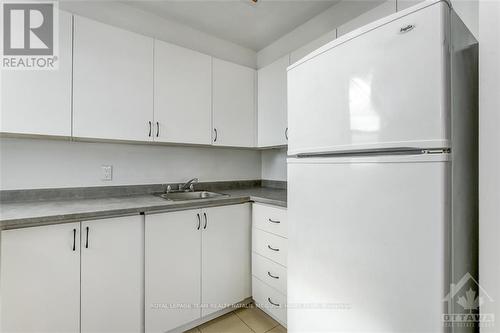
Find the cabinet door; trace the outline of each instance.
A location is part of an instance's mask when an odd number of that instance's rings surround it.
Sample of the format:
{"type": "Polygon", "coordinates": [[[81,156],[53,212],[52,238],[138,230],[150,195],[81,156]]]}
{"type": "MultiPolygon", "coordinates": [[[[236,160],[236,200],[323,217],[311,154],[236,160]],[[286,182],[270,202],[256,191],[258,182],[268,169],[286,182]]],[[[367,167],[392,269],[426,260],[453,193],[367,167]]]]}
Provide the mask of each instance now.
{"type": "Polygon", "coordinates": [[[251,296],[251,237],[250,204],[235,205],[209,208],[203,212],[202,242],[202,317],[251,296]]]}
{"type": "Polygon", "coordinates": [[[1,238],[1,320],[0,331],[5,332],[79,332],[80,294],[80,223],[69,223],[56,225],[36,227],[2,231],[1,238]]]}
{"type": "Polygon", "coordinates": [[[214,145],[230,146],[255,147],[256,125],[255,98],[255,81],[256,71],[253,69],[217,59],[213,58],[213,128],[214,126],[213,141],[214,145]]]}
{"type": "Polygon", "coordinates": [[[199,210],[184,211],[160,214],[146,215],[145,248],[145,324],[146,332],[165,332],[200,318],[200,310],[199,306],[201,293],[200,287],[201,271],[201,214],[199,210]]]}
{"type": "Polygon", "coordinates": [[[1,111],[0,132],[60,136],[71,136],[71,82],[72,60],[72,16],[64,12],[59,12],[59,60],[58,69],[47,71],[43,70],[33,71],[29,70],[21,71],[1,71],[1,111]]]}
{"type": "Polygon", "coordinates": [[[143,328],[144,298],[143,288],[144,256],[144,235],[143,216],[133,216],[82,222],[81,287],[81,332],[141,332],[143,328]]]}
{"type": "Polygon", "coordinates": [[[167,43],[155,40],[155,69],[154,119],[155,123],[154,140],[164,142],[211,144],[211,57],[207,55],[167,43]]]}
{"type": "Polygon", "coordinates": [[[265,67],[258,70],[258,147],[285,145],[287,142],[287,73],[286,69],[289,64],[289,55],[286,55],[273,63],[265,67]]]}
{"type": "Polygon", "coordinates": [[[448,4],[440,2],[399,18],[342,43],[300,64],[288,71],[289,154],[392,148],[439,148],[449,146],[449,137],[448,72],[448,33],[447,24],[449,12],[448,4]]]}
{"type": "Polygon", "coordinates": [[[75,17],[74,34],[74,65],[73,136],[80,137],[126,140],[152,140],[153,134],[151,129],[153,118],[153,39],[80,17],[75,17]]]}

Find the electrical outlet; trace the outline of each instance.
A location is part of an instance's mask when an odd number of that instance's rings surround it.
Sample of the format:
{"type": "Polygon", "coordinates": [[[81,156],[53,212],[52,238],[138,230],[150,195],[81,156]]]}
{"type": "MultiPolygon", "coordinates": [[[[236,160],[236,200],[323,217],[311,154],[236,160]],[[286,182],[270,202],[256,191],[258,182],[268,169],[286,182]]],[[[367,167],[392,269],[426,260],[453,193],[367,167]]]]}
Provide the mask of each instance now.
{"type": "Polygon", "coordinates": [[[101,168],[101,180],[105,181],[109,181],[112,180],[112,165],[102,165],[101,168]]]}

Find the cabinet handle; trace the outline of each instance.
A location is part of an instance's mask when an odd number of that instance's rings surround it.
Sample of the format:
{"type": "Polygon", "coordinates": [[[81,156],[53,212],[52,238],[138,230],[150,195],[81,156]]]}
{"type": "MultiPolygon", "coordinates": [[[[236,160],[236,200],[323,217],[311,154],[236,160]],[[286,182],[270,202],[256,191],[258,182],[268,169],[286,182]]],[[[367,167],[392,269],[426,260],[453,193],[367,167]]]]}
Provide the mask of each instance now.
{"type": "Polygon", "coordinates": [[[287,141],[288,139],[288,126],[285,130],[285,137],[287,141]]]}
{"type": "Polygon", "coordinates": [[[276,303],[275,303],[269,298],[271,297],[268,297],[268,302],[273,305],[276,306],[278,306],[279,308],[280,304],[276,303]]]}
{"type": "Polygon", "coordinates": [[[89,228],[87,225],[86,230],[86,243],[85,247],[88,248],[89,231],[89,228]]]}
{"type": "Polygon", "coordinates": [[[206,213],[203,213],[205,222],[204,225],[203,229],[206,229],[207,227],[207,217],[206,213]]]}
{"type": "Polygon", "coordinates": [[[214,140],[214,144],[216,142],[218,137],[218,133],[216,128],[214,128],[215,137],[214,140]]]}
{"type": "Polygon", "coordinates": [[[280,250],[278,248],[274,248],[269,245],[268,246],[268,247],[270,250],[278,252],[280,250]]]}
{"type": "Polygon", "coordinates": [[[159,123],[157,120],[156,124],[157,126],[157,130],[156,137],[159,137],[159,123]]]}
{"type": "Polygon", "coordinates": [[[201,224],[201,220],[200,215],[198,212],[197,217],[198,221],[197,230],[200,230],[201,224]]]}
{"type": "Polygon", "coordinates": [[[271,218],[267,219],[269,220],[269,222],[278,224],[281,222],[278,220],[272,220],[271,218]]]}
{"type": "Polygon", "coordinates": [[[76,249],[76,229],[73,229],[73,246],[72,250],[75,251],[76,249]]]}
{"type": "Polygon", "coordinates": [[[152,122],[150,121],[148,121],[149,125],[149,132],[148,136],[151,137],[152,131],[152,122]]]}
{"type": "Polygon", "coordinates": [[[279,279],[279,276],[276,276],[272,275],[268,270],[267,274],[268,272],[268,276],[270,276],[270,277],[275,279],[279,279]]]}

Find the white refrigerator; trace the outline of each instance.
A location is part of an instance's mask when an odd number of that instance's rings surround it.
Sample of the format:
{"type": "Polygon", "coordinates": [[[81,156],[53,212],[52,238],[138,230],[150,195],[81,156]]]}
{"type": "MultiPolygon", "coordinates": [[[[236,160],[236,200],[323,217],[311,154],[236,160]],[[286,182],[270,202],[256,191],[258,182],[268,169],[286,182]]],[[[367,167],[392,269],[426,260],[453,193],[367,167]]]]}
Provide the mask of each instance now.
{"type": "Polygon", "coordinates": [[[449,323],[444,315],[464,312],[455,300],[447,301],[450,286],[468,273],[477,279],[477,42],[446,1],[426,1],[345,35],[313,52],[288,68],[288,117],[289,121],[288,178],[289,251],[288,258],[288,332],[441,332],[470,330],[449,323]]]}

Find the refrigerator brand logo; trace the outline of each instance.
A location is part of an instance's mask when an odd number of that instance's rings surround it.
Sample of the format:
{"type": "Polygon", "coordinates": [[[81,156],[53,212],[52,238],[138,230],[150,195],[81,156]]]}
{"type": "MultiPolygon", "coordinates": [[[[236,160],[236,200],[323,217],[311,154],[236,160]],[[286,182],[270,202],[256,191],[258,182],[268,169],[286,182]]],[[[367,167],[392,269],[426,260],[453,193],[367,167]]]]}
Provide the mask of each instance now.
{"type": "Polygon", "coordinates": [[[447,313],[443,314],[443,321],[445,326],[450,327],[490,327],[494,326],[494,314],[490,313],[480,312],[480,307],[487,302],[493,302],[493,300],[470,273],[466,273],[457,284],[450,284],[450,291],[443,300],[448,305],[448,309],[447,313]]]}
{"type": "Polygon", "coordinates": [[[3,36],[2,69],[35,70],[43,69],[45,70],[56,69],[57,63],[57,20],[56,2],[3,2],[1,15],[3,23],[3,36]]]}

